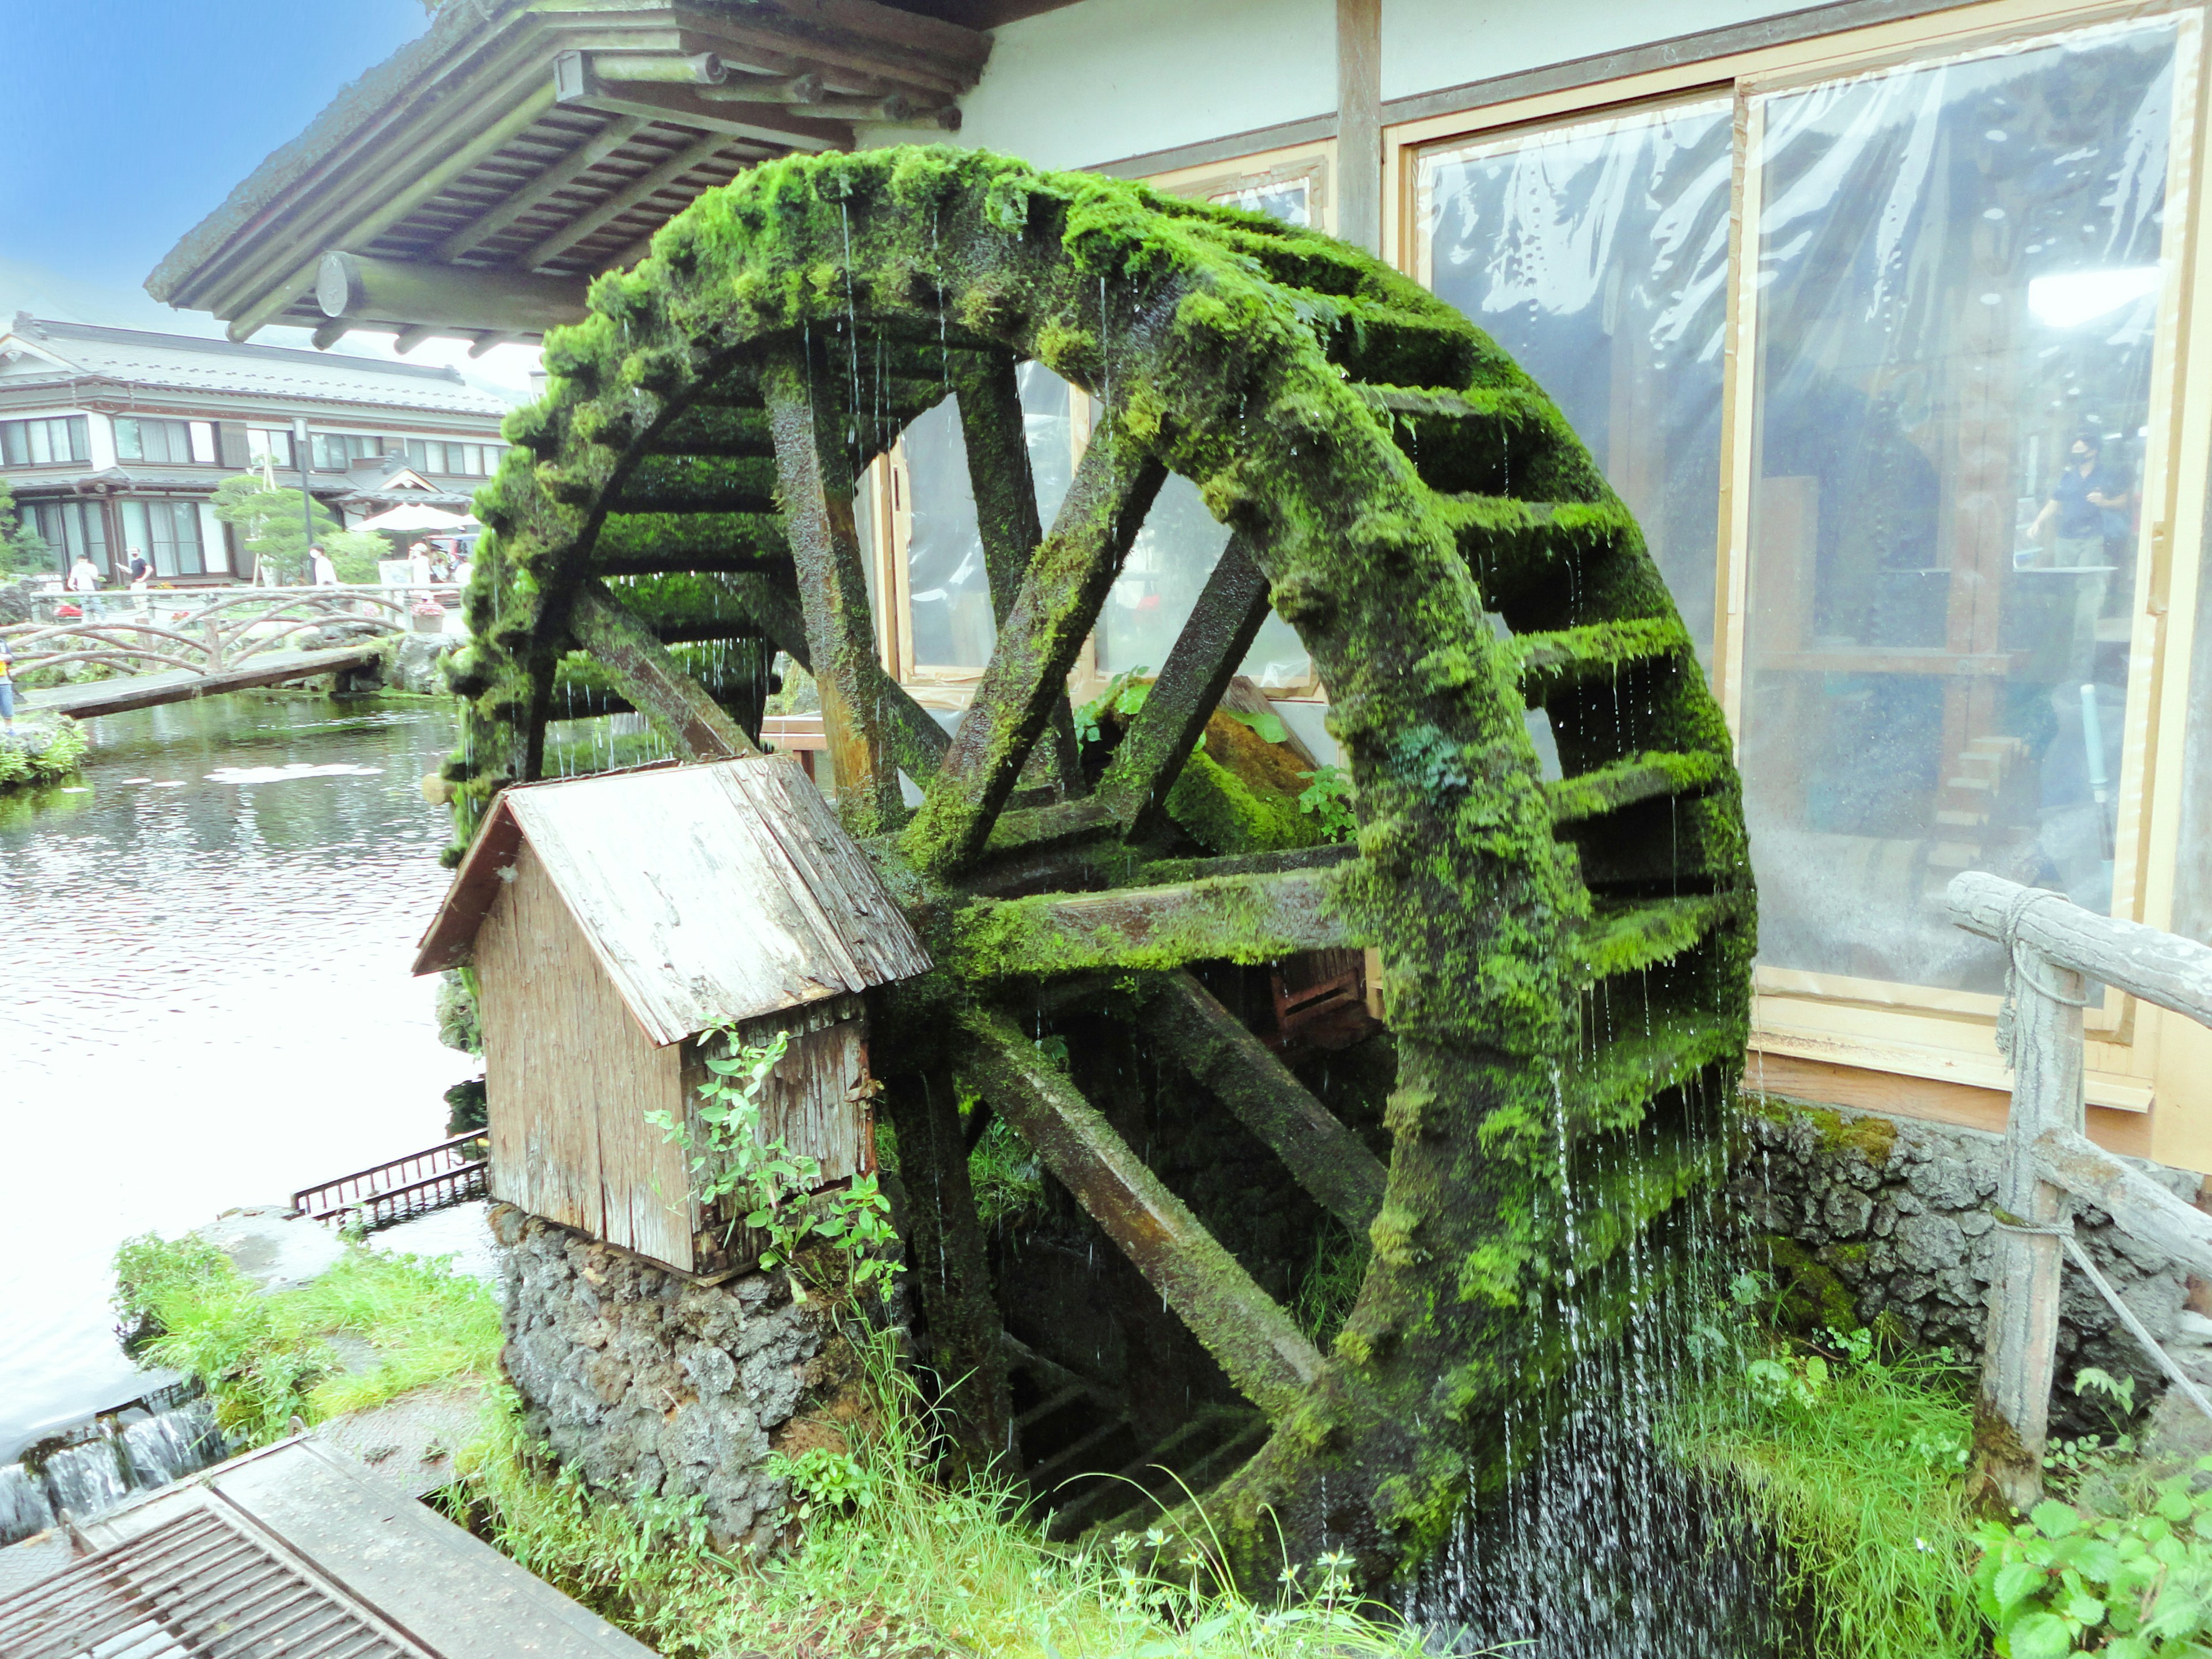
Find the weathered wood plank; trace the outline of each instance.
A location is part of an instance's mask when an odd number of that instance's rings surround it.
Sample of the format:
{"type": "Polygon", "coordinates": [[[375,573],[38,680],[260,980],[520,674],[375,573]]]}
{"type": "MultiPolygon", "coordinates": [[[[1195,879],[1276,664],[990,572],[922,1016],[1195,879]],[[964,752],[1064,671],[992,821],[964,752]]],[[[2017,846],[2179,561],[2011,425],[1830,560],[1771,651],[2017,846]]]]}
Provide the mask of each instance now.
{"type": "Polygon", "coordinates": [[[1048,536],[1031,560],[1013,606],[1000,627],[995,649],[965,717],[922,805],[903,838],[904,851],[927,873],[949,873],[980,853],[1050,714],[1115,576],[1166,474],[1161,464],[1126,434],[1110,413],[1091,440],[1048,536]]]}
{"type": "Polygon", "coordinates": [[[856,836],[885,833],[906,818],[880,685],[887,678],[876,658],[873,625],[854,521],[851,475],[836,400],[827,387],[816,387],[803,348],[776,355],[762,370],[762,388],[775,444],[778,475],[824,726],[829,740],[840,815],[856,836]]]}
{"type": "MultiPolygon", "coordinates": [[[[1017,600],[1022,580],[1043,538],[1013,356],[1009,352],[956,354],[949,361],[995,622],[1003,625],[1017,600]]],[[[1050,767],[1056,786],[1064,795],[1083,793],[1082,777],[1069,701],[1063,688],[1052,710],[1048,728],[1050,767]]]]}
{"type": "Polygon", "coordinates": [[[2104,1211],[2129,1234],[2172,1256],[2195,1273],[2212,1279],[2212,1218],[2080,1134],[2062,1127],[2044,1130],[2031,1144],[2031,1157],[2040,1177],[2104,1211]]]}
{"type": "Polygon", "coordinates": [[[1212,1090],[1254,1135],[1276,1152],[1301,1187],[1357,1233],[1364,1233],[1382,1207],[1388,1176],[1384,1165],[1300,1083],[1290,1069],[1188,973],[1170,975],[1153,1005],[1158,1025],[1192,1076],[1212,1090]]]}
{"type": "Polygon", "coordinates": [[[954,916],[951,965],[977,977],[1045,975],[1100,968],[1172,969],[1205,959],[1262,962],[1307,950],[1360,946],[1365,944],[1332,908],[1336,871],[1325,867],[1077,894],[1053,893],[1007,900],[978,899],[954,916]]]}
{"type": "Polygon", "coordinates": [[[56,713],[84,719],[279,684],[286,681],[369,665],[381,656],[381,646],[372,644],[315,651],[271,653],[249,659],[250,665],[204,674],[191,670],[178,670],[18,693],[19,711],[27,714],[56,713]]]}
{"type": "Polygon", "coordinates": [[[1046,1062],[1017,1026],[1003,1015],[978,1008],[962,1017],[975,1043],[962,1062],[966,1072],[1220,1363],[1234,1384],[1272,1419],[1279,1419],[1293,1409],[1322,1371],[1322,1358],[1282,1310],[1140,1159],[1066,1076],[1046,1062]]]}
{"type": "Polygon", "coordinates": [[[2018,903],[2016,938],[2054,962],[2203,1024],[2212,1024],[2212,947],[2131,921],[2103,915],[2074,904],[2057,893],[2030,889],[1984,872],[1968,872],[1954,878],[1946,891],[1948,912],[1957,926],[1986,938],[2001,939],[2008,912],[2018,903]]]}
{"type": "Polygon", "coordinates": [[[1223,551],[1142,707],[1114,752],[1096,792],[1128,834],[1139,833],[1162,805],[1270,611],[1267,580],[1246,550],[1242,537],[1235,537],[1223,551]]]}
{"type": "Polygon", "coordinates": [[[1975,1413],[1977,1486],[2024,1510],[2040,1498],[2051,1389],[2055,1376],[2063,1260],[2057,1229],[2068,1209],[2060,1188],[2041,1176],[2033,1142],[2048,1130],[2079,1133],[2084,1120],[2081,977],[2023,945],[2013,1030],[2014,1080],[1995,1206],[2014,1221],[2051,1231],[2023,1231],[2004,1225],[1996,1234],[1984,1364],[1975,1413]]]}
{"type": "Polygon", "coordinates": [[[606,667],[629,701],[679,752],[693,759],[711,760],[761,754],[732,716],[710,697],[698,682],[676,665],[652,629],[593,580],[578,589],[571,615],[571,629],[580,643],[606,667]]]}

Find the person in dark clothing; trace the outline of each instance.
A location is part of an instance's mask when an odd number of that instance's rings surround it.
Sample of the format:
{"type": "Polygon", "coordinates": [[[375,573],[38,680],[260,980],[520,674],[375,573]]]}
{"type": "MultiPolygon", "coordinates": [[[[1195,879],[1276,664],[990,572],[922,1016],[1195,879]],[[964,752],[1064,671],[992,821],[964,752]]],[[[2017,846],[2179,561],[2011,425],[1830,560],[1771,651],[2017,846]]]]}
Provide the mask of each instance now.
{"type": "Polygon", "coordinates": [[[2101,459],[2101,441],[2094,431],[2084,430],[2072,443],[2067,466],[2062,471],[2031,531],[2035,540],[2042,541],[2048,531],[2055,530],[2050,565],[2062,569],[2107,563],[2107,543],[2124,537],[2128,501],[2125,483],[2101,459]]]}

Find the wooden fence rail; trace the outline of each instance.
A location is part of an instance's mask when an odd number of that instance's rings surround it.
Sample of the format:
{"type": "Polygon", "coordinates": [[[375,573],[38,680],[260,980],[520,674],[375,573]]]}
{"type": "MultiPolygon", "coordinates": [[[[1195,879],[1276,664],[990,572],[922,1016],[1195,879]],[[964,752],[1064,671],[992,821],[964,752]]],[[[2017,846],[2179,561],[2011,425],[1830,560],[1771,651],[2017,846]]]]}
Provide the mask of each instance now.
{"type": "Polygon", "coordinates": [[[2063,1264],[2069,1255],[2185,1394],[2212,1417],[2209,1403],[2104,1280],[2073,1237],[2069,1213],[2076,1198],[2106,1212],[2118,1226],[2196,1271],[2212,1275],[2212,1220],[2084,1137],[2083,1013],[2089,982],[2103,983],[2212,1026],[2212,948],[2130,921],[2099,915],[2055,894],[1977,872],[1954,877],[1946,893],[1950,918],[1962,928],[1996,941],[2007,951],[2006,1004],[1997,1036],[2015,1076],[1997,1187],[1995,1272],[1975,1431],[1977,1480],[1984,1491],[2025,1510],[2039,1498],[2056,1353],[2063,1264]]]}

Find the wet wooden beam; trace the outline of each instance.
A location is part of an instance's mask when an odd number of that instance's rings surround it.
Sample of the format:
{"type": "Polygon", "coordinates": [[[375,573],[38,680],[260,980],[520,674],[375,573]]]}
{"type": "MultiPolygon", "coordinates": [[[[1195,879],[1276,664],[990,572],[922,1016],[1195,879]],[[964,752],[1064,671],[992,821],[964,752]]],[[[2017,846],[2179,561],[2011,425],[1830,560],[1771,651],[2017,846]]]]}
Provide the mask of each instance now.
{"type": "Polygon", "coordinates": [[[1156,1024],[1190,1075],[1213,1092],[1252,1133],[1277,1154],[1301,1187],[1354,1232],[1363,1236],[1382,1207],[1388,1176],[1384,1165],[1300,1083],[1289,1068],[1188,972],[1170,975],[1151,1006],[1156,1024]]]}
{"type": "Polygon", "coordinates": [[[793,115],[784,105],[718,102],[702,96],[703,86],[653,78],[632,78],[631,64],[651,64],[659,58],[572,50],[557,54],[552,69],[559,103],[684,126],[772,149],[817,152],[851,148],[854,139],[851,124],[793,115]]]}
{"type": "Polygon", "coordinates": [[[1297,1406],[1320,1374],[1323,1358],[1285,1312],[1142,1161],[1065,1074],[1049,1064],[1012,1020],[994,1012],[974,1008],[963,1017],[972,1045],[963,1057],[962,1068],[1203,1343],[1242,1392],[1272,1419],[1281,1419],[1297,1406]]]}
{"type": "Polygon", "coordinates": [[[1365,945],[1332,909],[1337,871],[1327,866],[1082,893],[1048,893],[1006,900],[978,899],[954,916],[950,957],[959,971],[981,978],[1054,975],[1104,968],[1170,969],[1200,961],[1265,962],[1304,951],[1365,945]]]}
{"type": "Polygon", "coordinates": [[[904,836],[905,854],[927,872],[948,874],[979,854],[1065,690],[1066,679],[1165,475],[1164,467],[1146,450],[1117,432],[1119,422],[1110,415],[1093,435],[1049,534],[1031,560],[1012,606],[1000,627],[997,645],[931,793],[904,836]]]}
{"type": "Polygon", "coordinates": [[[876,657],[872,617],[854,521],[851,468],[845,451],[842,411],[827,386],[817,391],[804,348],[788,347],[773,355],[760,378],[777,454],[778,471],[811,664],[830,747],[840,815],[856,836],[889,832],[905,817],[891,743],[891,708],[883,692],[890,679],[876,657]]]}
{"type": "Polygon", "coordinates": [[[550,262],[600,230],[659,191],[672,184],[687,173],[710,161],[732,143],[728,134],[712,133],[687,145],[637,178],[616,190],[606,200],[517,255],[511,263],[515,269],[527,271],[550,262]]]}
{"type": "MultiPolygon", "coordinates": [[[[1043,538],[1013,355],[1009,352],[951,355],[948,366],[955,392],[995,621],[1003,625],[1018,599],[1023,579],[1043,538]]],[[[1063,688],[1053,708],[1048,729],[1051,768],[1056,786],[1064,796],[1085,793],[1070,703],[1063,688]]]]}
{"type": "Polygon", "coordinates": [[[638,116],[617,115],[598,133],[587,138],[521,185],[492,210],[450,234],[427,254],[428,263],[448,264],[500,235],[631,142],[647,124],[638,116]]]}
{"type": "Polygon", "coordinates": [[[357,323],[395,322],[469,331],[489,330],[536,331],[581,321],[587,313],[586,284],[580,280],[417,263],[341,251],[325,253],[317,273],[316,299],[325,317],[357,323]]]}
{"type": "Polygon", "coordinates": [[[1267,582],[1239,536],[1232,538],[1218,560],[1145,702],[1113,754],[1097,792],[1127,835],[1142,834],[1158,813],[1270,611],[1267,582]]]}
{"type": "Polygon", "coordinates": [[[627,610],[600,584],[593,580],[578,590],[569,623],[577,641],[606,668],[628,699],[684,754],[693,759],[719,759],[761,754],[732,718],[693,678],[675,664],[647,624],[627,610]]]}
{"type": "Polygon", "coordinates": [[[1007,1379],[1006,1334],[994,1303],[983,1237],[970,1184],[968,1146],[958,1110],[959,1092],[950,1074],[887,1077],[882,1105],[896,1135],[910,1271],[907,1282],[919,1295],[927,1330],[927,1356],[942,1388],[936,1402],[959,1450],[951,1474],[981,1476],[1000,1459],[1018,1467],[1007,1379]]]}

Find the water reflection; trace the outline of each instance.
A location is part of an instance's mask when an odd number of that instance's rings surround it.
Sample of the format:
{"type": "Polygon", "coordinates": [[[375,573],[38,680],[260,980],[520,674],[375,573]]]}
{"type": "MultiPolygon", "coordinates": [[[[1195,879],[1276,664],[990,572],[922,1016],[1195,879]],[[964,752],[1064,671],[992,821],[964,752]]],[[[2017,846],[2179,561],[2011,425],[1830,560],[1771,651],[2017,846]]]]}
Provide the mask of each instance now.
{"type": "Polygon", "coordinates": [[[12,1191],[0,1214],[0,1284],[12,1340],[0,1348],[0,1462],[42,1430],[143,1391],[110,1330],[107,1261],[118,1240],[138,1231],[182,1231],[234,1206],[283,1201],[295,1186],[432,1143],[444,1130],[443,1091],[473,1066],[436,1042],[430,983],[407,977],[412,947],[446,884],[434,856],[448,836],[443,813],[424,805],[417,782],[453,745],[453,722],[443,703],[235,696],[94,720],[92,757],[76,787],[0,799],[0,913],[8,962],[0,994],[0,1144],[12,1191]]]}

